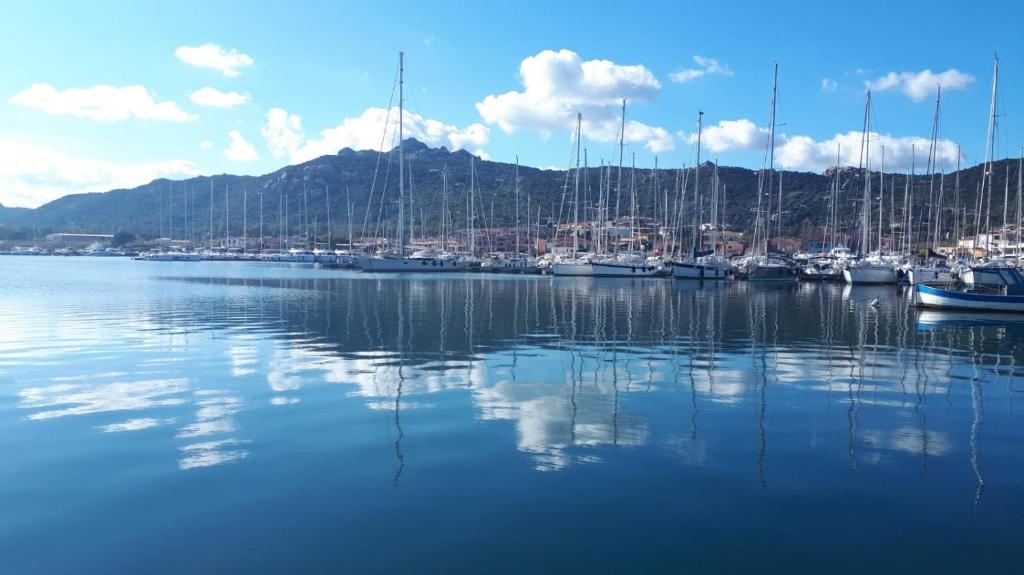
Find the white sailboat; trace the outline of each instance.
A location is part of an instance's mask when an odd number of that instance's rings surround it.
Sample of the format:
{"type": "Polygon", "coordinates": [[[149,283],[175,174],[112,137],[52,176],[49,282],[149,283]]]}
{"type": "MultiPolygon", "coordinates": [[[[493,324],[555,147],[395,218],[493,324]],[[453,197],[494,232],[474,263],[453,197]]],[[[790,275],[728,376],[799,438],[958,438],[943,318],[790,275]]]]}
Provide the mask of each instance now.
{"type": "Polygon", "coordinates": [[[417,251],[406,257],[405,234],[405,187],[404,176],[405,168],[403,144],[404,100],[404,52],[399,53],[399,94],[398,105],[399,109],[398,124],[399,132],[398,155],[399,189],[399,203],[397,223],[398,233],[398,247],[396,252],[381,252],[372,256],[360,258],[358,264],[361,270],[367,272],[444,272],[467,271],[468,265],[462,258],[430,248],[417,251]]]}
{"type": "Polygon", "coordinates": [[[897,282],[896,267],[892,260],[882,255],[880,250],[874,253],[868,253],[870,248],[871,186],[870,153],[871,109],[871,93],[869,89],[866,96],[863,138],[862,139],[862,154],[865,159],[864,170],[864,191],[862,207],[861,238],[861,253],[868,254],[861,259],[849,262],[843,272],[845,282],[852,284],[888,284],[897,282]]]}

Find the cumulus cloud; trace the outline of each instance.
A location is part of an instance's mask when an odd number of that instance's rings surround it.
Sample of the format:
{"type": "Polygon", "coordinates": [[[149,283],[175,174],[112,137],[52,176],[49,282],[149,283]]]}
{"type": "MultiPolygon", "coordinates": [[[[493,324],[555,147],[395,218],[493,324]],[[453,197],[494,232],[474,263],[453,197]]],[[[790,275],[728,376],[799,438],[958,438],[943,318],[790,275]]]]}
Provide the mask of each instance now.
{"type": "MultiPolygon", "coordinates": [[[[749,119],[740,119],[736,120],[724,120],[715,125],[705,127],[702,132],[701,142],[703,147],[714,153],[751,149],[758,149],[766,146],[769,132],[768,128],[758,126],[749,119]]],[[[694,144],[697,140],[697,133],[687,135],[688,142],[694,144]]]]}
{"type": "Polygon", "coordinates": [[[132,164],[126,164],[94,159],[71,157],[51,148],[15,142],[0,141],[0,204],[7,206],[35,207],[69,194],[91,192],[100,192],[122,188],[129,188],[144,184],[161,177],[184,177],[197,175],[200,171],[194,163],[181,159],[167,161],[132,164]]]}
{"type": "Polygon", "coordinates": [[[240,75],[240,68],[247,67],[255,63],[250,56],[235,49],[226,50],[216,44],[208,43],[198,46],[181,46],[175,50],[175,54],[181,61],[194,66],[213,69],[221,72],[225,77],[236,77],[240,75]]]}
{"type": "MultiPolygon", "coordinates": [[[[858,131],[851,131],[844,134],[837,134],[828,140],[820,141],[801,135],[783,138],[783,143],[776,148],[776,159],[779,164],[788,168],[815,171],[822,171],[836,164],[837,146],[840,154],[840,163],[845,166],[856,166],[860,164],[860,148],[863,134],[858,131]]],[[[918,167],[924,165],[930,144],[930,139],[918,136],[899,137],[872,132],[870,136],[871,165],[874,170],[880,169],[881,153],[884,146],[885,162],[885,171],[904,171],[910,168],[912,156],[916,156],[918,167]]],[[[956,165],[958,151],[956,144],[949,140],[938,140],[936,162],[939,167],[956,165]]]]}
{"type": "Polygon", "coordinates": [[[172,101],[158,102],[146,88],[140,85],[118,87],[107,85],[99,85],[88,88],[75,88],[59,91],[51,85],[43,83],[37,83],[11,97],[10,103],[40,110],[50,115],[59,116],[74,116],[104,122],[115,122],[134,118],[158,121],[181,122],[195,120],[196,116],[185,112],[172,101]]]}
{"type": "Polygon", "coordinates": [[[201,142],[200,142],[199,146],[200,150],[205,151],[211,149],[213,146],[213,142],[209,140],[205,140],[201,142]]]}
{"type": "MultiPolygon", "coordinates": [[[[344,119],[335,127],[322,130],[317,139],[307,139],[304,134],[300,116],[292,114],[281,108],[272,108],[268,110],[262,134],[267,146],[275,157],[288,157],[292,163],[299,163],[324,155],[335,154],[338,150],[347,147],[359,150],[378,150],[383,140],[386,149],[397,143],[398,119],[396,110],[373,107],[365,110],[361,115],[344,119]]],[[[484,157],[482,148],[489,140],[489,129],[482,124],[476,123],[460,128],[407,111],[404,115],[404,137],[416,139],[430,146],[445,146],[452,150],[465,149],[484,157]]]]}
{"type": "MultiPolygon", "coordinates": [[[[791,135],[776,133],[776,147],[775,152],[776,166],[788,169],[820,172],[836,165],[837,145],[840,153],[839,163],[844,166],[857,166],[861,164],[860,152],[862,133],[858,131],[849,131],[825,140],[818,140],[806,135],[791,135]]],[[[749,119],[742,118],[735,120],[724,120],[715,125],[703,128],[702,144],[704,148],[714,153],[765,149],[769,132],[768,128],[759,126],[749,119]]],[[[916,150],[917,166],[923,166],[930,144],[930,138],[918,136],[898,137],[873,131],[870,135],[871,166],[875,171],[881,168],[882,150],[884,146],[886,172],[905,171],[911,167],[912,150],[916,150]]],[[[958,151],[955,143],[949,140],[940,140],[937,144],[937,166],[955,166],[958,151]]],[[[684,135],[690,144],[696,143],[696,132],[684,135]]]]}
{"type": "Polygon", "coordinates": [[[822,91],[827,92],[836,92],[838,88],[838,83],[834,80],[827,78],[822,78],[820,85],[822,91]]]}
{"type": "MultiPolygon", "coordinates": [[[[632,101],[648,101],[660,90],[661,84],[647,68],[641,65],[622,65],[606,60],[583,61],[576,53],[565,49],[558,51],[546,50],[524,59],[519,67],[523,90],[487,96],[475,106],[486,123],[498,125],[504,132],[510,133],[522,130],[536,130],[546,136],[556,131],[574,129],[577,111],[583,115],[582,131],[587,137],[603,142],[617,142],[619,135],[621,102],[623,98],[632,101]]],[[[628,141],[642,143],[653,152],[672,150],[674,144],[672,135],[664,128],[629,121],[625,136],[628,141]]]]}
{"type": "Polygon", "coordinates": [[[204,87],[192,93],[190,96],[191,101],[199,106],[222,108],[231,108],[246,104],[250,99],[249,95],[232,91],[228,92],[223,92],[211,87],[204,87]]]}
{"type": "Polygon", "coordinates": [[[242,136],[240,132],[236,130],[230,130],[229,135],[230,143],[227,149],[224,150],[224,155],[229,159],[240,162],[247,162],[254,161],[259,159],[259,155],[254,146],[242,136]]]}
{"type": "Polygon", "coordinates": [[[920,101],[936,93],[937,86],[941,85],[944,90],[961,90],[974,81],[974,77],[970,74],[951,69],[937,74],[927,69],[920,72],[891,72],[874,80],[865,80],[865,86],[869,89],[876,91],[883,91],[898,89],[914,101],[920,101]]]}
{"type": "Polygon", "coordinates": [[[714,75],[733,76],[734,74],[732,70],[715,59],[698,55],[694,55],[693,60],[697,67],[695,68],[685,69],[670,73],[670,79],[674,82],[679,83],[683,83],[709,75],[714,75]]]}

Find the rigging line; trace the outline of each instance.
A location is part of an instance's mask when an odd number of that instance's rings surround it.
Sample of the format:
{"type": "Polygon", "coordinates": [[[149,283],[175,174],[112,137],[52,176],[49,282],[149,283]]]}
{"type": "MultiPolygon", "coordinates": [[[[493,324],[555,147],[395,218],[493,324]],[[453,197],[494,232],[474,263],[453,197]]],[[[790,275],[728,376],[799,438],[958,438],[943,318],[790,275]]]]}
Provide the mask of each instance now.
{"type": "Polygon", "coordinates": [[[361,234],[361,239],[365,239],[366,230],[373,201],[373,196],[379,171],[380,163],[387,134],[387,129],[390,123],[391,113],[393,108],[394,98],[399,79],[399,66],[396,66],[392,89],[390,97],[380,144],[378,148],[378,154],[375,163],[373,176],[371,182],[371,186],[367,202],[361,234]]]}

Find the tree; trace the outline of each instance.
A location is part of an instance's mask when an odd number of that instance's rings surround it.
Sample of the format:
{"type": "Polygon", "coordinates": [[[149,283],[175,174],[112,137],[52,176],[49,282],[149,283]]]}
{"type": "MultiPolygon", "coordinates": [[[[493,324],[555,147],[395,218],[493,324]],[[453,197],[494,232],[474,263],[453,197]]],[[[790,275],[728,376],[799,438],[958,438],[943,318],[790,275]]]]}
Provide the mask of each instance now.
{"type": "Polygon", "coordinates": [[[135,240],[136,236],[131,233],[122,231],[116,233],[113,237],[111,243],[112,247],[121,247],[135,240]]]}

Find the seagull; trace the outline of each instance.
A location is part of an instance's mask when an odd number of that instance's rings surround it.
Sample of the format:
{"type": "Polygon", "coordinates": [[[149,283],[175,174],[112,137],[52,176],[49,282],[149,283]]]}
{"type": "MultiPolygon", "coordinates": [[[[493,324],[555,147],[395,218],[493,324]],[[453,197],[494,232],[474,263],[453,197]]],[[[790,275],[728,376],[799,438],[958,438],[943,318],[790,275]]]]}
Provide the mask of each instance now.
{"type": "Polygon", "coordinates": [[[868,303],[870,306],[876,308],[879,306],[880,301],[878,297],[876,297],[868,303]]]}

